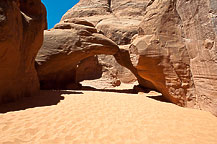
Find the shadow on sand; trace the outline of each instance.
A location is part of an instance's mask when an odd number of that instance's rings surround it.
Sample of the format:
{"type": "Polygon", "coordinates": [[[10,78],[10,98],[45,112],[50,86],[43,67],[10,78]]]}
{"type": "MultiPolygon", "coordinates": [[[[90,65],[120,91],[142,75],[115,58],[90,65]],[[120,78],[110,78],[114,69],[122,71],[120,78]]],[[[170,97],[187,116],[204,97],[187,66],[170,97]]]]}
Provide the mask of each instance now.
{"type": "MultiPolygon", "coordinates": [[[[63,94],[84,94],[81,92],[77,92],[70,90],[71,91],[57,90],[41,90],[40,93],[34,96],[30,97],[25,97],[18,100],[17,101],[4,104],[1,104],[0,107],[0,115],[1,113],[3,114],[9,112],[24,110],[28,109],[29,108],[41,107],[48,106],[56,105],[62,100],[64,100],[63,94]]],[[[147,93],[151,91],[150,89],[142,89],[142,91],[137,89],[98,89],[88,86],[83,86],[79,89],[76,90],[90,91],[109,92],[121,93],[132,94],[138,94],[138,92],[143,92],[147,93]]],[[[158,101],[171,103],[163,96],[161,95],[154,95],[152,96],[147,96],[147,97],[158,101]]]]}
{"type": "MultiPolygon", "coordinates": [[[[137,88],[140,86],[137,86],[132,89],[119,89],[121,90],[117,89],[98,89],[88,86],[83,86],[82,85],[81,90],[88,91],[92,91],[107,92],[123,93],[130,94],[138,94],[140,92],[148,93],[153,90],[146,88],[137,88]]],[[[146,96],[149,98],[159,101],[163,102],[172,103],[166,99],[162,94],[158,94],[160,95],[146,96]]]]}
{"type": "Polygon", "coordinates": [[[172,103],[164,97],[162,96],[164,95],[160,95],[158,96],[147,96],[147,97],[158,101],[163,102],[172,103]]]}
{"type": "Polygon", "coordinates": [[[119,89],[121,90],[117,89],[99,89],[88,86],[82,86],[80,90],[88,91],[92,91],[107,92],[111,92],[120,93],[133,94],[137,94],[137,92],[133,89],[119,89]]]}
{"type": "Polygon", "coordinates": [[[57,90],[53,91],[49,90],[50,91],[40,91],[40,93],[34,96],[30,97],[25,97],[20,99],[15,102],[5,103],[7,104],[1,104],[0,107],[0,114],[9,112],[16,111],[24,110],[30,108],[40,107],[56,105],[62,100],[64,100],[64,97],[60,95],[65,94],[84,94],[81,92],[65,91],[61,91],[57,90]]]}

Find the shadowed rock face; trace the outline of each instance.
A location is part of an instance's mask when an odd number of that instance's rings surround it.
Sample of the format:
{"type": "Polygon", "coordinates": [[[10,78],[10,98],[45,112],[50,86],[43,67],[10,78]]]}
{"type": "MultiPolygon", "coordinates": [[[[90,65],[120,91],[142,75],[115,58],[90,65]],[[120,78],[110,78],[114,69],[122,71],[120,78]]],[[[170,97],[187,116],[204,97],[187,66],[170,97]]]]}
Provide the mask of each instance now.
{"type": "Polygon", "coordinates": [[[34,65],[34,60],[38,51],[42,44],[43,38],[43,31],[46,27],[46,10],[44,6],[40,0],[3,0],[0,3],[0,102],[11,101],[23,96],[28,96],[33,94],[39,90],[39,84],[36,71],[34,65]]]}
{"type": "Polygon", "coordinates": [[[217,115],[217,93],[216,89],[217,83],[217,76],[216,72],[217,68],[216,54],[217,50],[216,27],[216,16],[217,12],[216,9],[216,1],[210,0],[196,0],[198,1],[191,0],[187,1],[183,0],[163,0],[165,1],[155,0],[147,9],[143,22],[140,24],[139,35],[132,43],[130,48],[133,53],[138,55],[138,63],[136,66],[138,72],[143,78],[152,82],[156,88],[160,91],[171,101],[179,105],[189,107],[197,108],[209,111],[216,115],[217,115]]]}

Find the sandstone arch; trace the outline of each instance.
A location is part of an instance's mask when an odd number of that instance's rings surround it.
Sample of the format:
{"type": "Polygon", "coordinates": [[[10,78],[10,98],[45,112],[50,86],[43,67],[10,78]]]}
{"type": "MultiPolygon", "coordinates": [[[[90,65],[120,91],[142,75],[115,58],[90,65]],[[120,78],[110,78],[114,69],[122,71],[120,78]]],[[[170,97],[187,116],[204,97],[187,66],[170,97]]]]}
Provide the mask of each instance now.
{"type": "MultiPolygon", "coordinates": [[[[79,62],[89,57],[96,55],[103,54],[110,55],[114,55],[114,56],[118,63],[127,68],[138,78],[141,83],[149,83],[142,79],[141,79],[133,65],[132,65],[128,51],[121,49],[112,41],[103,35],[98,33],[91,23],[80,19],[69,19],[56,25],[52,30],[45,31],[44,39],[44,43],[38,54],[36,59],[37,65],[37,70],[42,89],[67,89],[72,83],[77,84],[76,75],[76,70],[79,62]]],[[[98,76],[96,74],[93,78],[98,76]]]]}
{"type": "MultiPolygon", "coordinates": [[[[168,99],[174,103],[181,106],[195,108],[209,111],[216,115],[217,115],[217,111],[216,106],[217,102],[216,93],[216,68],[217,70],[216,57],[216,2],[213,0],[200,0],[196,1],[192,0],[187,1],[181,0],[137,0],[133,1],[129,0],[117,1],[112,1],[111,7],[111,11],[108,11],[108,0],[102,0],[98,1],[94,0],[81,0],[76,6],[72,8],[63,16],[61,21],[76,18],[82,18],[93,23],[97,30],[120,46],[120,45],[125,46],[129,44],[130,54],[136,55],[137,62],[131,70],[132,71],[136,71],[137,78],[146,79],[145,83],[139,82],[146,87],[150,87],[146,84],[146,80],[151,81],[156,88],[168,99]]],[[[121,53],[117,53],[116,56],[121,53]]]]}

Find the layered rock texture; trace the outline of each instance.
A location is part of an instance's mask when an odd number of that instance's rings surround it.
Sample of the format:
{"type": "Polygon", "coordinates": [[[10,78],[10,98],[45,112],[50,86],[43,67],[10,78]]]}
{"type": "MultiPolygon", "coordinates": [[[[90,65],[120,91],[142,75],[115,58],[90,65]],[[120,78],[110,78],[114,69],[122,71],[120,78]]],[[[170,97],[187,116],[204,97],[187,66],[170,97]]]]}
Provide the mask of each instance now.
{"type": "Polygon", "coordinates": [[[172,102],[182,106],[198,108],[209,111],[216,115],[217,115],[217,75],[216,71],[217,67],[216,54],[217,50],[217,46],[216,44],[217,40],[216,36],[217,32],[216,27],[217,2],[213,0],[198,0],[196,1],[192,0],[188,1],[182,0],[163,0],[165,1],[155,0],[147,9],[143,21],[140,25],[138,37],[132,42],[131,49],[132,52],[138,55],[138,64],[136,65],[139,75],[153,83],[156,88],[166,97],[172,102]]]}
{"type": "Polygon", "coordinates": [[[138,27],[139,25],[142,20],[145,13],[146,7],[148,4],[149,0],[134,0],[136,1],[128,0],[117,1],[115,0],[80,0],[80,2],[71,9],[62,17],[62,21],[72,18],[83,18],[93,23],[99,31],[101,31],[106,36],[115,42],[119,45],[123,45],[128,44],[130,43],[131,39],[137,32],[138,27]]]}
{"type": "Polygon", "coordinates": [[[46,27],[46,10],[44,6],[40,0],[2,0],[0,3],[0,102],[11,101],[23,96],[28,96],[33,94],[39,90],[39,84],[37,75],[34,64],[35,64],[34,60],[42,44],[43,38],[43,31],[46,27]]]}

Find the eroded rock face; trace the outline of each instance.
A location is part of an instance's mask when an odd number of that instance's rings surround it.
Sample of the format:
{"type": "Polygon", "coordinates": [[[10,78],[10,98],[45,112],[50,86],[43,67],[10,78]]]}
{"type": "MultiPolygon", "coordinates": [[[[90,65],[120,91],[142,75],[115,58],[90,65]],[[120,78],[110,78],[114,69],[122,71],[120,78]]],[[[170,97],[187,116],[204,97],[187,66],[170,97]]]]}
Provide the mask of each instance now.
{"type": "Polygon", "coordinates": [[[98,78],[101,73],[94,72],[97,71],[97,66],[94,71],[85,69],[85,68],[90,67],[88,64],[93,64],[91,68],[98,65],[97,64],[94,59],[88,58],[100,54],[112,55],[118,52],[119,50],[118,46],[112,41],[101,34],[97,33],[97,31],[92,24],[86,21],[79,19],[71,19],[64,22],[58,24],[52,29],[48,31],[45,31],[44,39],[44,43],[37,56],[36,60],[38,64],[37,69],[42,89],[69,89],[70,84],[77,83],[84,79],[94,78],[98,78]]]}
{"type": "MultiPolygon", "coordinates": [[[[137,1],[125,0],[118,1],[114,0],[80,0],[79,3],[72,8],[62,17],[62,21],[73,18],[82,18],[94,24],[96,28],[99,32],[104,34],[104,35],[112,40],[122,48],[129,50],[129,45],[134,35],[138,33],[138,27],[142,20],[145,13],[146,7],[149,3],[149,0],[135,0],[137,1]]],[[[126,83],[133,82],[137,80],[131,72],[127,69],[119,65],[116,61],[113,56],[101,55],[98,60],[100,65],[102,66],[103,74],[101,81],[105,81],[105,83],[108,81],[116,81],[116,79],[122,83],[126,83]],[[124,73],[128,75],[128,80],[123,80],[123,75],[124,73]]]]}
{"type": "Polygon", "coordinates": [[[196,0],[198,1],[191,0],[187,1],[183,0],[155,0],[148,7],[143,21],[140,26],[139,30],[139,34],[130,47],[131,48],[131,52],[138,55],[138,63],[135,65],[140,76],[153,83],[156,88],[166,97],[171,101],[182,106],[198,108],[209,111],[216,115],[217,115],[217,93],[216,89],[217,83],[216,76],[217,63],[216,58],[217,44],[216,33],[217,35],[216,26],[216,13],[216,1],[210,0],[196,0]]]}
{"type": "Polygon", "coordinates": [[[127,50],[123,49],[119,49],[118,45],[108,38],[98,32],[92,24],[82,19],[69,19],[62,22],[58,23],[54,28],[45,32],[44,39],[44,43],[38,54],[36,58],[37,66],[37,70],[40,81],[41,87],[43,89],[74,89],[79,86],[79,82],[86,80],[92,80],[102,78],[98,81],[104,80],[105,85],[98,85],[97,88],[102,88],[119,86],[121,83],[121,81],[131,82],[137,78],[142,82],[150,84],[141,78],[138,74],[135,68],[131,62],[130,56],[127,50]],[[117,67],[119,67],[118,71],[112,67],[110,67],[111,63],[117,67]],[[104,69],[103,65],[105,65],[108,64],[109,69],[104,69]],[[127,74],[125,69],[129,71],[127,74]],[[103,63],[102,66],[99,62],[103,63]]]}
{"type": "MultiPolygon", "coordinates": [[[[177,10],[183,22],[183,26],[185,37],[185,42],[190,59],[190,68],[192,75],[192,80],[194,84],[194,94],[196,98],[195,102],[197,106],[201,109],[209,111],[216,115],[217,115],[217,36],[217,5],[217,1],[213,0],[200,0],[196,1],[190,0],[192,1],[184,2],[183,0],[179,0],[177,3],[177,10]]],[[[187,102],[187,106],[193,102],[187,102]]]]}
{"type": "Polygon", "coordinates": [[[76,74],[76,69],[79,65],[82,72],[79,79],[86,76],[84,70],[86,66],[89,72],[93,71],[88,68],[89,63],[94,64],[94,69],[99,65],[106,77],[113,73],[114,80],[118,82],[125,72],[120,69],[116,62],[130,70],[137,78],[140,84],[145,87],[154,88],[161,92],[170,101],[181,106],[196,108],[205,110],[217,115],[216,69],[217,69],[216,53],[217,46],[216,42],[217,26],[217,13],[215,0],[187,0],[138,0],[134,1],[126,0],[121,1],[93,0],[81,0],[78,4],[67,12],[63,17],[60,24],[56,25],[55,29],[46,32],[47,42],[44,47],[48,47],[49,51],[45,55],[46,61],[38,70],[42,72],[40,77],[47,79],[49,75],[63,82],[62,76],[68,77],[70,81],[77,81],[75,76],[70,79],[71,73],[76,74]],[[108,47],[112,45],[117,48],[109,54],[114,55],[114,57],[100,55],[97,62],[95,57],[88,60],[82,60],[88,57],[98,54],[102,54],[105,52],[103,47],[101,52],[92,51],[98,43],[98,40],[92,41],[98,33],[103,34],[108,37],[108,47]],[[75,61],[80,63],[74,63],[70,66],[60,61],[62,59],[53,60],[57,57],[63,56],[65,62],[65,55],[71,56],[67,52],[75,52],[79,51],[79,55],[80,59],[73,55],[73,60],[69,62],[75,61]],[[42,73],[46,73],[46,66],[59,65],[61,69],[69,70],[69,73],[65,76],[58,70],[52,74],[43,75],[42,73]],[[59,64],[50,64],[49,60],[59,61],[59,64]],[[73,18],[82,18],[86,20],[77,20],[73,18]],[[86,46],[89,50],[89,54],[86,53],[86,46]],[[111,60],[109,65],[104,64],[111,60]],[[109,39],[113,40],[116,44],[112,43],[109,39]],[[58,42],[52,46],[53,41],[58,42]],[[69,49],[75,46],[75,50],[69,49]],[[107,73],[105,73],[104,69],[108,69],[107,73]],[[60,55],[65,49],[67,51],[60,55]],[[123,48],[118,49],[117,45],[123,48]],[[122,76],[117,76],[117,72],[122,76]],[[89,48],[94,43],[93,47],[89,48]]]}
{"type": "Polygon", "coordinates": [[[44,6],[40,0],[4,0],[0,2],[0,102],[11,101],[23,96],[29,96],[33,94],[39,90],[39,84],[36,71],[35,70],[35,64],[34,60],[40,47],[41,47],[43,39],[43,31],[46,27],[46,10],[44,6]]]}
{"type": "Polygon", "coordinates": [[[125,45],[130,43],[131,39],[137,32],[138,27],[145,13],[146,8],[147,4],[148,6],[149,0],[138,0],[134,1],[130,0],[123,0],[119,1],[113,0],[80,0],[79,3],[72,8],[62,17],[62,21],[73,18],[82,18],[92,23],[96,26],[97,30],[103,32],[105,36],[106,36],[115,42],[119,45],[125,45]]]}

